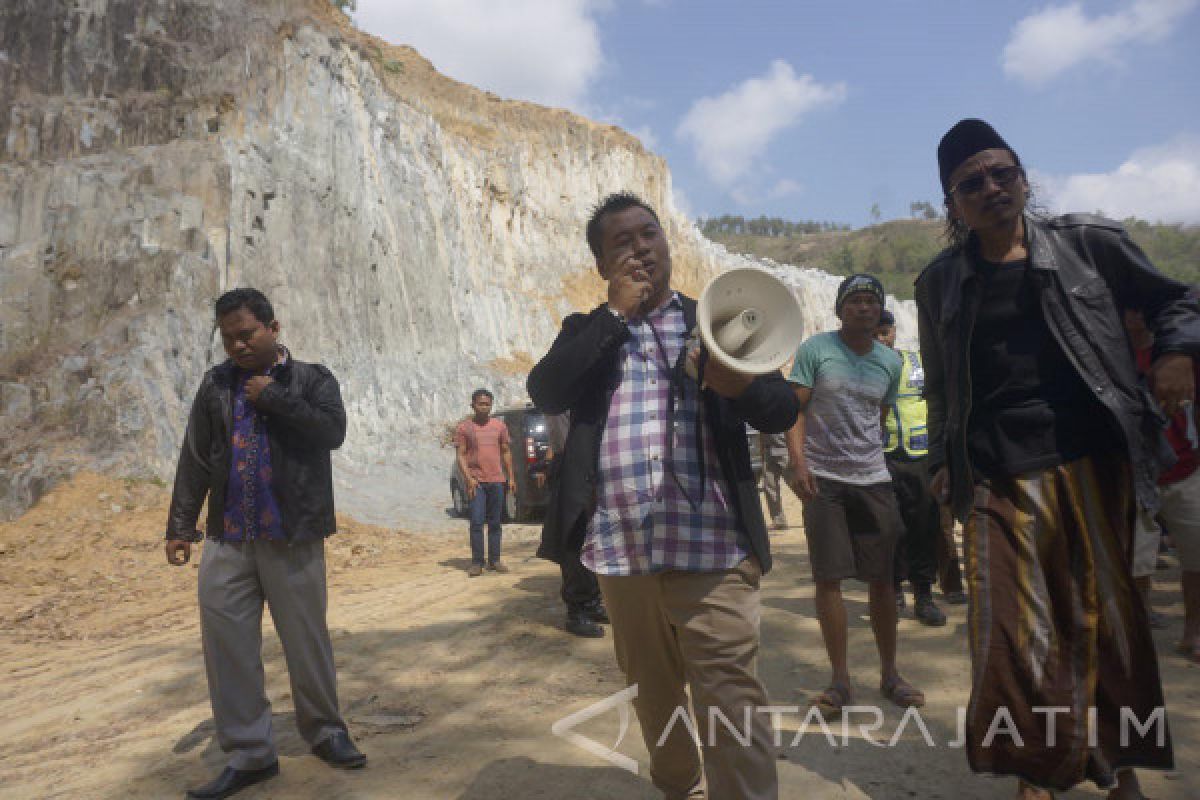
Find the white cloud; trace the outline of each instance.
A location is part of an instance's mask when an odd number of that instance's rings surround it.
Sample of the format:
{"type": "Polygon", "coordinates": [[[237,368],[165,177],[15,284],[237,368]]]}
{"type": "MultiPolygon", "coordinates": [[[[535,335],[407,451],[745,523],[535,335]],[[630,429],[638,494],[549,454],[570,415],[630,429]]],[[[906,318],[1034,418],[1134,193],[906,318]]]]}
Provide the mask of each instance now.
{"type": "Polygon", "coordinates": [[[791,66],[783,60],[774,60],[764,76],[749,79],[720,95],[696,100],[675,131],[679,137],[692,142],[696,158],[716,183],[729,187],[748,172],[765,152],[772,139],[784,130],[799,123],[806,113],[844,101],[846,90],[844,83],[820,84],[809,74],[797,76],[791,66]]]}
{"type": "Polygon", "coordinates": [[[790,196],[803,193],[803,185],[795,180],[784,178],[778,180],[768,188],[761,182],[751,180],[739,182],[735,185],[728,188],[728,195],[739,207],[748,208],[756,208],[767,202],[778,200],[790,196]]]}
{"type": "Polygon", "coordinates": [[[639,140],[647,150],[656,151],[659,144],[657,137],[648,125],[644,125],[639,127],[629,128],[628,132],[639,140]]]}
{"type": "Polygon", "coordinates": [[[1049,8],[1024,18],[1017,23],[1003,54],[1003,69],[1008,76],[1036,85],[1043,84],[1067,70],[1089,60],[1118,63],[1124,49],[1131,45],[1160,41],[1170,34],[1178,20],[1194,9],[1200,0],[1135,0],[1112,14],[1088,17],[1079,2],[1049,8]]]}
{"type": "Polygon", "coordinates": [[[801,193],[803,190],[803,185],[794,180],[788,179],[781,179],[774,185],[768,193],[769,199],[777,199],[801,193]]]}
{"type": "Polygon", "coordinates": [[[737,186],[729,190],[729,196],[739,207],[753,207],[759,200],[758,195],[747,187],[743,186],[737,186]]]}
{"type": "Polygon", "coordinates": [[[354,22],[362,29],[395,44],[412,45],[440,71],[456,79],[504,96],[575,109],[583,104],[590,85],[604,63],[598,28],[592,15],[604,6],[594,0],[455,0],[359,0],[354,22]]]}
{"type": "Polygon", "coordinates": [[[1131,216],[1151,221],[1200,225],[1200,136],[1186,133],[1164,144],[1135,151],[1130,158],[1114,170],[1107,173],[1057,176],[1034,173],[1032,179],[1042,194],[1042,202],[1058,211],[1099,211],[1118,220],[1131,216]]]}

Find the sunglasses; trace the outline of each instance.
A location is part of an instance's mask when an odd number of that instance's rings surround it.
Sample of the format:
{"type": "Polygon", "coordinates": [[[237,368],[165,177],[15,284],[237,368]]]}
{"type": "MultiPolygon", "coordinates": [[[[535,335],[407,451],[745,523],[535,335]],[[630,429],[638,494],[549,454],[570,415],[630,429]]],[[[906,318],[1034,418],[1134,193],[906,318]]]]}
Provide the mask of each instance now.
{"type": "Polygon", "coordinates": [[[1006,188],[1012,185],[1023,173],[1022,167],[1015,165],[1011,165],[983,169],[976,173],[960,181],[948,190],[951,195],[958,193],[973,195],[983,190],[989,176],[995,185],[1001,188],[1006,188]]]}

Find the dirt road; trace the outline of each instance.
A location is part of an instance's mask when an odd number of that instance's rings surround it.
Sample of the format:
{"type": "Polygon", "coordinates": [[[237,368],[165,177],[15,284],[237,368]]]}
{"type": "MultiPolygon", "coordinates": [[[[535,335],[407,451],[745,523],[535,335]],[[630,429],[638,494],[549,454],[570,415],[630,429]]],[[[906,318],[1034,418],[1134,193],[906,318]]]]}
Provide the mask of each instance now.
{"type": "MultiPolygon", "coordinates": [[[[505,532],[512,574],[467,578],[465,525],[453,522],[453,533],[403,532],[361,525],[347,519],[329,545],[331,627],[339,671],[342,704],[356,739],[371,760],[367,769],[350,774],[332,771],[310,755],[296,733],[280,647],[269,625],[264,647],[282,776],[238,796],[254,798],[501,798],[656,798],[646,775],[646,754],[635,724],[618,749],[641,763],[639,778],[550,733],[553,722],[621,689],[609,638],[585,641],[562,633],[557,568],[533,557],[536,528],[510,525],[505,532]]],[[[166,567],[158,540],[166,510],[164,489],[85,475],[57,490],[15,523],[0,525],[0,635],[4,656],[0,671],[0,798],[168,798],[210,778],[225,762],[213,739],[195,610],[195,569],[166,567]]],[[[852,728],[845,747],[836,726],[834,747],[814,725],[795,743],[803,713],[784,714],[780,772],[784,798],[1010,798],[1013,783],[970,774],[962,750],[954,748],[957,706],[966,705],[968,672],[963,609],[955,607],[945,628],[924,628],[910,618],[901,621],[902,670],[929,695],[922,717],[934,746],[910,723],[894,747],[874,747],[852,728]]],[[[815,619],[803,532],[797,527],[775,536],[776,568],[763,582],[763,675],[775,703],[800,705],[824,684],[828,670],[815,619]]],[[[1169,652],[1182,624],[1177,570],[1159,572],[1155,603],[1170,617],[1170,629],[1157,633],[1177,758],[1176,772],[1144,775],[1146,793],[1159,800],[1200,797],[1200,669],[1169,652]]],[[[852,622],[851,659],[861,703],[875,703],[878,664],[865,618],[865,592],[853,587],[848,594],[852,622]]],[[[577,730],[607,745],[618,737],[617,713],[608,712],[577,730]]],[[[876,738],[891,739],[903,714],[890,706],[876,738]]],[[[1101,797],[1095,789],[1079,789],[1067,797],[1101,797]]]]}

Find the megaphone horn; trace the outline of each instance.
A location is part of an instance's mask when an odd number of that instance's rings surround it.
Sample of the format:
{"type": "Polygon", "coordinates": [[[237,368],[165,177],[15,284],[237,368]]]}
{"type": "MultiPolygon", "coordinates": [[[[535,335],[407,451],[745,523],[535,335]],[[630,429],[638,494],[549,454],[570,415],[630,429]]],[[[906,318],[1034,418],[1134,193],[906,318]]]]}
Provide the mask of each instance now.
{"type": "Polygon", "coordinates": [[[761,325],[761,316],[756,309],[751,308],[743,311],[728,321],[714,328],[714,337],[720,348],[724,351],[736,355],[761,325]]]}
{"type": "Polygon", "coordinates": [[[697,326],[700,339],[710,356],[729,368],[742,374],[759,375],[777,370],[791,358],[803,338],[803,320],[799,304],[789,287],[769,272],[755,268],[737,268],[725,272],[715,278],[704,288],[697,305],[697,326]]]}

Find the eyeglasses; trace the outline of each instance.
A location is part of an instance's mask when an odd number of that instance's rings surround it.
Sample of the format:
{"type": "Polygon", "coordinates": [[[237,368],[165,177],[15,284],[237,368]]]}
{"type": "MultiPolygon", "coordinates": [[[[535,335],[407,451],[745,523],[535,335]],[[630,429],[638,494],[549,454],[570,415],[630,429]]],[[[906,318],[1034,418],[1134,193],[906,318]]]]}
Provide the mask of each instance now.
{"type": "Polygon", "coordinates": [[[1022,168],[1016,165],[982,168],[980,171],[960,181],[949,190],[949,194],[961,193],[971,195],[978,193],[984,189],[988,177],[990,177],[997,187],[1006,188],[1012,185],[1023,173],[1022,168]]]}

